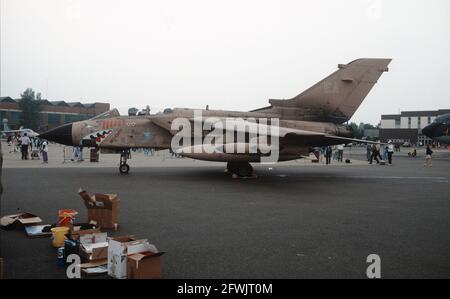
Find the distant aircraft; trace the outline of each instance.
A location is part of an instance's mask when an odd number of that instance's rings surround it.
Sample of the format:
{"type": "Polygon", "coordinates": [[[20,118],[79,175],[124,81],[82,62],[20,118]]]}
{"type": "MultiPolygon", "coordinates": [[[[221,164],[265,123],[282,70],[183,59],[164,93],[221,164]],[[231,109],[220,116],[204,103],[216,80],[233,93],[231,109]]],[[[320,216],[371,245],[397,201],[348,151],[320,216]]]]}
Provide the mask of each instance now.
{"type": "Polygon", "coordinates": [[[20,129],[16,130],[10,130],[10,129],[7,123],[8,121],[6,118],[2,120],[4,130],[0,132],[2,136],[5,135],[13,134],[14,135],[18,133],[19,133],[22,137],[24,133],[27,133],[27,136],[30,137],[37,137],[39,134],[35,132],[31,129],[21,127],[20,129]]]}
{"type": "Polygon", "coordinates": [[[439,116],[435,119],[431,124],[422,129],[422,133],[428,137],[432,139],[434,139],[440,142],[440,143],[449,145],[450,143],[450,137],[449,133],[450,125],[450,113],[439,116]]]}
{"type": "Polygon", "coordinates": [[[345,124],[352,116],[382,74],[387,71],[391,59],[359,59],[346,64],[338,64],[338,70],[295,97],[287,100],[269,100],[270,106],[247,112],[228,111],[207,109],[203,110],[187,109],[166,109],[164,113],[151,115],[120,116],[116,109],[88,120],[67,124],[41,134],[41,138],[67,145],[74,146],[82,145],[97,148],[104,152],[120,153],[119,173],[128,173],[130,168],[127,163],[131,148],[171,149],[183,156],[203,160],[228,162],[226,167],[230,173],[248,177],[254,172],[250,162],[265,162],[274,157],[277,159],[270,162],[293,160],[306,157],[318,147],[355,142],[368,143],[373,142],[354,139],[351,129],[345,124]],[[174,150],[174,144],[179,145],[174,150]]]}

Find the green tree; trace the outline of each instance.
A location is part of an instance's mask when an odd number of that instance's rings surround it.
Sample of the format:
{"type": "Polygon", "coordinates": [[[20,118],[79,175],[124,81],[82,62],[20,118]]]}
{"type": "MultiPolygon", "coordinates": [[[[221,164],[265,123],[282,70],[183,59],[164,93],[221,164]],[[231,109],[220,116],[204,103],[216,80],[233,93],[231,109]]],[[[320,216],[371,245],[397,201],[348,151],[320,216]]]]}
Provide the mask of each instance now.
{"type": "Polygon", "coordinates": [[[349,125],[350,128],[353,133],[353,137],[357,139],[360,139],[362,136],[360,128],[356,123],[352,122],[349,125]]]}
{"type": "Polygon", "coordinates": [[[358,125],[355,123],[353,122],[349,124],[349,126],[353,133],[353,137],[359,139],[361,139],[364,135],[364,130],[369,129],[375,129],[376,127],[371,124],[367,123],[362,123],[362,122],[358,125]]]}
{"type": "Polygon", "coordinates": [[[40,105],[41,93],[38,93],[36,98],[35,92],[31,88],[27,88],[21,96],[21,98],[19,101],[19,106],[22,111],[21,125],[28,128],[35,130],[39,129],[39,123],[40,113],[39,115],[41,109],[40,105]]]}
{"type": "Polygon", "coordinates": [[[374,128],[376,127],[371,124],[365,123],[361,123],[360,126],[362,130],[371,129],[376,129],[374,128]]]}

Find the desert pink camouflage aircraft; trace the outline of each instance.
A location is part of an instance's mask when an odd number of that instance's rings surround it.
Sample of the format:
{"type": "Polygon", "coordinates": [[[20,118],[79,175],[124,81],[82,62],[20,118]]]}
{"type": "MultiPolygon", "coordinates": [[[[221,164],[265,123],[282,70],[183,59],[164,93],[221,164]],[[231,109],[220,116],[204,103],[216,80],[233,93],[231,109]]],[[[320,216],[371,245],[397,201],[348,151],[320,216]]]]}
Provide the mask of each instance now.
{"type": "Polygon", "coordinates": [[[355,142],[366,143],[370,141],[352,139],[353,133],[345,124],[352,116],[382,74],[387,71],[391,59],[378,59],[370,58],[355,60],[347,64],[338,64],[338,70],[293,98],[284,100],[269,99],[270,106],[247,112],[228,111],[207,109],[201,110],[174,108],[159,114],[131,116],[120,116],[116,109],[110,111],[88,120],[67,124],[41,134],[41,138],[67,145],[94,147],[100,149],[102,153],[120,153],[119,173],[128,173],[130,168],[126,160],[130,158],[130,149],[135,148],[172,149],[183,156],[203,160],[226,162],[228,171],[239,176],[250,176],[254,172],[250,162],[260,162],[269,157],[275,157],[275,161],[287,161],[306,157],[318,147],[355,142]],[[209,147],[201,145],[212,132],[219,133],[209,147]],[[196,128],[200,116],[200,129],[196,128]],[[244,137],[239,140],[238,135],[244,137]]]}

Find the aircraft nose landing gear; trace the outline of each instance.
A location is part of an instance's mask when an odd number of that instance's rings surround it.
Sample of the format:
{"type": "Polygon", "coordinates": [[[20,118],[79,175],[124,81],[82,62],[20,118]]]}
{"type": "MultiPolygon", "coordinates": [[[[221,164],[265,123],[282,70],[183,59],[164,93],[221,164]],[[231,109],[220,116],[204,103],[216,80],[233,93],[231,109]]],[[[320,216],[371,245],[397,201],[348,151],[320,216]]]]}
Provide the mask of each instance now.
{"type": "Polygon", "coordinates": [[[241,161],[231,161],[227,163],[227,167],[228,173],[232,174],[233,175],[234,174],[240,177],[252,177],[253,173],[253,168],[250,163],[241,161]]]}
{"type": "Polygon", "coordinates": [[[130,167],[126,162],[127,162],[127,160],[131,158],[131,153],[129,149],[125,150],[122,150],[121,152],[120,159],[119,172],[122,174],[128,174],[130,167]]]}

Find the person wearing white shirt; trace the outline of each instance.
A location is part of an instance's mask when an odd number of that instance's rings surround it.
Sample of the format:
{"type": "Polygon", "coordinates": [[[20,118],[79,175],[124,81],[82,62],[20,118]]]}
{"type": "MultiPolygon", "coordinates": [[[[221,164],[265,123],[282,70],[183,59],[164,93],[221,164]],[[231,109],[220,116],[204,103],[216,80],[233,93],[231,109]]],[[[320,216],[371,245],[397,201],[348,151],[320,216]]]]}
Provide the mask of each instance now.
{"type": "Polygon", "coordinates": [[[342,144],[338,145],[337,144],[338,157],[337,157],[338,162],[343,162],[343,159],[344,145],[342,144]]]}
{"type": "Polygon", "coordinates": [[[31,140],[27,135],[25,132],[22,137],[20,139],[21,146],[22,160],[28,160],[28,147],[31,142],[31,140]]]}
{"type": "Polygon", "coordinates": [[[391,140],[389,140],[388,143],[387,149],[388,161],[391,166],[392,164],[392,158],[394,151],[394,145],[393,145],[391,140]]]}
{"type": "Polygon", "coordinates": [[[47,141],[44,140],[41,146],[41,151],[43,159],[43,163],[48,163],[48,145],[47,141]]]}

